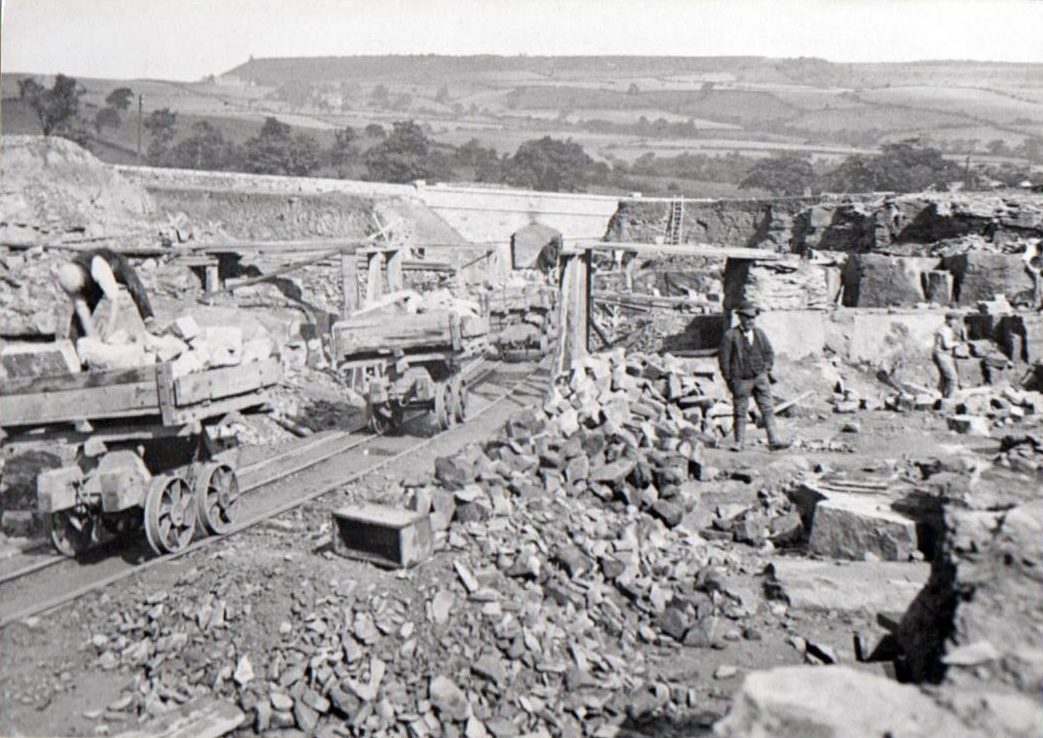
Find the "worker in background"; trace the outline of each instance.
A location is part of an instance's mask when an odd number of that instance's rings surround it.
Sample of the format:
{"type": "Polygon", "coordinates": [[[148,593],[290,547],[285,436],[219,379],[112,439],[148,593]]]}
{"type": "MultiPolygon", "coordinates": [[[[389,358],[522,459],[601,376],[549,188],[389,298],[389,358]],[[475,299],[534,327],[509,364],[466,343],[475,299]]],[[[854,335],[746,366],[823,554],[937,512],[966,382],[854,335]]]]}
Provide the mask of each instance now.
{"type": "Polygon", "coordinates": [[[154,321],[154,313],[143,284],[127,258],[109,249],[97,249],[78,254],[75,258],[59,267],[58,281],[62,289],[72,300],[75,314],[69,337],[91,336],[93,332],[91,324],[92,315],[103,297],[108,297],[113,306],[108,325],[110,334],[116,324],[119,312],[119,285],[125,286],[147,327],[151,328],[154,321]]]}
{"type": "Polygon", "coordinates": [[[964,341],[964,334],[961,315],[957,312],[951,311],[946,314],[945,322],[935,334],[932,358],[939,369],[941,389],[944,398],[951,398],[958,387],[959,380],[956,359],[956,354],[962,346],[964,341]]]}
{"type": "Polygon", "coordinates": [[[790,447],[792,443],[780,440],[776,428],[770,384],[774,361],[774,352],[766,334],[754,325],[758,311],[752,303],[744,300],[735,310],[740,324],[726,331],[720,347],[719,358],[721,373],[733,397],[734,439],[733,451],[741,451],[744,447],[750,395],[754,398],[761,412],[770,450],[782,450],[790,447]]]}

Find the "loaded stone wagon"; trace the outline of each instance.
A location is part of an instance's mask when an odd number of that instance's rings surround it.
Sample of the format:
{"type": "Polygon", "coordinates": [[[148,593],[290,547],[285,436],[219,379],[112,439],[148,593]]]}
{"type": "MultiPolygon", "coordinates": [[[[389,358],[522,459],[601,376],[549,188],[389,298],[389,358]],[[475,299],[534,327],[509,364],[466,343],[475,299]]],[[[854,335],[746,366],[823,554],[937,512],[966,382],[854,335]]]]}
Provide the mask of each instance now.
{"type": "Polygon", "coordinates": [[[440,428],[445,429],[465,420],[467,415],[468,395],[465,366],[469,359],[481,360],[489,331],[488,317],[461,315],[448,309],[421,313],[393,314],[382,312],[356,314],[334,324],[332,330],[333,355],[341,369],[365,371],[369,379],[366,391],[367,417],[370,428],[377,433],[388,433],[402,422],[408,409],[420,409],[432,412],[440,428]]]}
{"type": "Polygon", "coordinates": [[[9,378],[0,387],[0,426],[5,444],[45,444],[62,457],[62,466],[42,472],[37,479],[37,501],[56,550],[67,556],[77,556],[99,540],[101,528],[118,535],[143,530],[150,547],[158,554],[181,551],[192,541],[199,521],[201,532],[219,535],[234,526],[240,505],[236,466],[238,448],[229,423],[241,412],[266,405],[267,388],[279,381],[282,372],[276,359],[267,359],[235,366],[203,370],[174,377],[172,361],[112,371],[90,371],[53,376],[9,378]]]}

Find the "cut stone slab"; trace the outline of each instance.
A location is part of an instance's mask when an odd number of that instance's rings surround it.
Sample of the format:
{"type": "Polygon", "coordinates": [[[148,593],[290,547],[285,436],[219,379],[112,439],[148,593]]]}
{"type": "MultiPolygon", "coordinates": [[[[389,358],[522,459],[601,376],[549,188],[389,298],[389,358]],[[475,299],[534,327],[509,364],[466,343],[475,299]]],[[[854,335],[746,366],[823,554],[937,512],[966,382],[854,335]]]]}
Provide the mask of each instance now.
{"type": "Polygon", "coordinates": [[[812,553],[840,559],[862,560],[868,553],[884,561],[907,561],[912,553],[917,550],[917,535],[915,521],[891,509],[888,498],[883,496],[830,492],[828,499],[819,502],[815,508],[809,544],[812,553]]]}
{"type": "Polygon", "coordinates": [[[900,736],[904,738],[934,738],[942,735],[953,738],[969,738],[971,733],[954,714],[944,709],[917,687],[903,684],[880,676],[842,666],[795,666],[755,672],[746,677],[728,716],[714,726],[714,734],[720,738],[766,738],[770,736],[813,736],[817,738],[847,738],[853,736],[900,736]]]}
{"type": "Polygon", "coordinates": [[[947,420],[949,429],[961,434],[981,436],[990,436],[990,422],[988,418],[984,416],[970,415],[951,415],[947,420]]]}
{"type": "Polygon", "coordinates": [[[4,344],[0,353],[0,376],[8,378],[55,376],[81,372],[80,361],[72,342],[68,340],[61,340],[50,343],[13,342],[4,344]]]}
{"type": "Polygon", "coordinates": [[[398,568],[407,568],[425,561],[433,553],[433,537],[430,516],[422,513],[373,504],[357,506],[346,506],[332,512],[334,550],[343,556],[365,560],[383,567],[398,568]]]}
{"type": "Polygon", "coordinates": [[[927,582],[930,574],[930,564],[918,562],[834,562],[803,559],[777,558],[770,564],[768,590],[776,597],[787,601],[792,608],[811,611],[825,611],[904,612],[927,582]]]}
{"type": "Polygon", "coordinates": [[[139,726],[134,729],[119,734],[119,738],[158,738],[170,736],[195,736],[199,738],[218,738],[239,728],[246,719],[245,714],[235,705],[223,700],[212,698],[199,698],[181,705],[175,709],[139,726]]]}

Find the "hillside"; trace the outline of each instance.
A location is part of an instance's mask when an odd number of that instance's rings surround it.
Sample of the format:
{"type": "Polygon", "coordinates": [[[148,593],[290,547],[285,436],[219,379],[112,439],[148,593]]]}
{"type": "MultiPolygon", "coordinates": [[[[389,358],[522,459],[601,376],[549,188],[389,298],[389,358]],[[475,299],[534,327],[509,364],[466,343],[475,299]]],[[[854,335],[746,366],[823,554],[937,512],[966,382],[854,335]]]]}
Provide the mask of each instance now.
{"type": "MultiPolygon", "coordinates": [[[[435,145],[459,147],[472,142],[501,156],[513,155],[521,144],[545,136],[573,141],[598,163],[630,165],[649,154],[662,158],[686,154],[716,157],[738,154],[751,160],[785,152],[811,157],[817,167],[831,167],[853,154],[871,154],[883,145],[915,137],[954,160],[1019,167],[1043,165],[1043,65],[944,61],[897,64],[839,64],[815,58],[775,59],[764,57],[455,57],[427,55],[252,59],[222,74],[193,83],[141,79],[129,80],[83,79],[82,117],[91,122],[110,92],[123,85],[141,97],[144,116],[164,108],[177,113],[179,141],[204,122],[218,128],[226,141],[238,146],[258,134],[265,119],[272,116],[329,149],[337,129],[354,128],[357,153],[353,165],[323,168],[323,176],[365,177],[361,156],[382,139],[364,129],[374,123],[389,131],[394,121],[415,120],[435,145]]],[[[99,132],[92,147],[105,162],[132,163],[137,160],[137,110],[122,112],[120,125],[99,132]]],[[[658,194],[681,193],[690,196],[733,196],[741,175],[704,183],[633,179],[627,186],[658,194]]],[[[19,75],[2,75],[4,133],[39,133],[33,114],[15,97],[19,75]]],[[[456,181],[467,180],[474,172],[456,171],[456,181]]],[[[151,140],[146,130],[141,144],[146,151],[151,140]]]]}

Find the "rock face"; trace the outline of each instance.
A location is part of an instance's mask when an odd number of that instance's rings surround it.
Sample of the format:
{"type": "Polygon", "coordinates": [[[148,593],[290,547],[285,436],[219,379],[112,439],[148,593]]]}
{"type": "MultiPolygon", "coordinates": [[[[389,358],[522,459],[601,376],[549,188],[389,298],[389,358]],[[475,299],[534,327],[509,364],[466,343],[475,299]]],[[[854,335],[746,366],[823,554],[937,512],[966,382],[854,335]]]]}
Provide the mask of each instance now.
{"type": "Polygon", "coordinates": [[[848,307],[876,307],[909,306],[926,300],[924,286],[927,274],[934,270],[938,264],[938,259],[896,257],[880,254],[853,254],[848,258],[843,273],[844,292],[843,304],[848,307]]]}
{"type": "Polygon", "coordinates": [[[954,274],[955,301],[961,305],[975,305],[978,301],[991,300],[1002,293],[1013,304],[1034,304],[1034,283],[1021,255],[971,251],[946,258],[943,263],[946,269],[954,274]]]}
{"type": "MultiPolygon", "coordinates": [[[[1013,240],[1043,237],[1043,207],[1030,195],[1008,194],[1001,197],[978,194],[921,193],[908,195],[862,196],[695,202],[685,201],[682,242],[775,249],[799,253],[809,250],[866,253],[885,249],[908,253],[924,253],[914,246],[970,237],[1002,247],[1013,240]]],[[[658,238],[665,238],[671,209],[670,201],[623,200],[606,231],[606,240],[653,242],[658,238]]]]}
{"type": "Polygon", "coordinates": [[[900,684],[886,678],[840,666],[811,667],[797,666],[753,673],[746,678],[727,717],[715,725],[714,734],[720,738],[771,738],[781,736],[825,738],[879,737],[888,736],[907,738],[963,737],[972,735],[953,714],[941,708],[917,687],[900,684]]]}
{"type": "Polygon", "coordinates": [[[131,233],[147,238],[148,224],[155,205],[144,189],[125,180],[113,167],[103,164],[87,151],[71,141],[58,137],[20,136],[2,136],[3,179],[0,197],[0,234],[6,242],[36,244],[54,243],[67,237],[119,237],[124,242],[131,233]]]}

